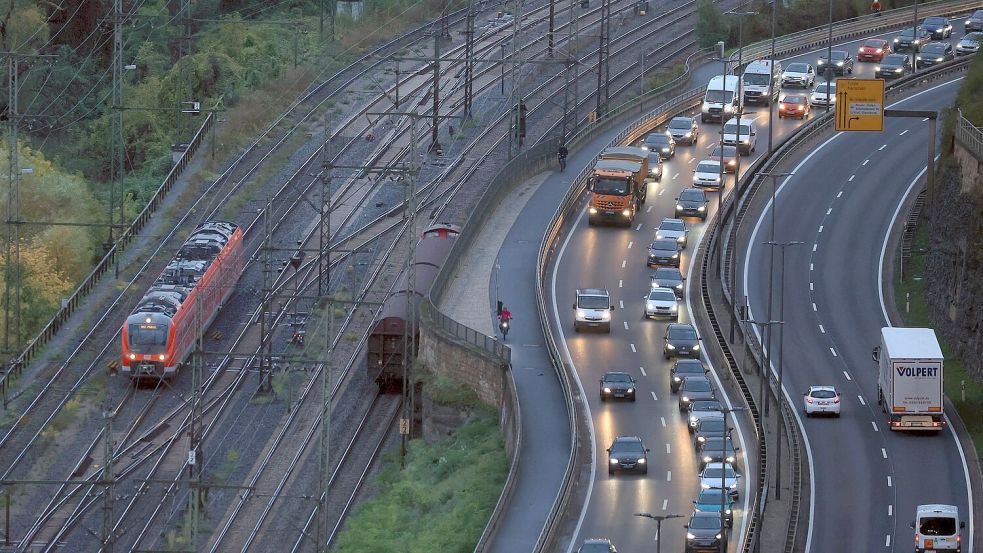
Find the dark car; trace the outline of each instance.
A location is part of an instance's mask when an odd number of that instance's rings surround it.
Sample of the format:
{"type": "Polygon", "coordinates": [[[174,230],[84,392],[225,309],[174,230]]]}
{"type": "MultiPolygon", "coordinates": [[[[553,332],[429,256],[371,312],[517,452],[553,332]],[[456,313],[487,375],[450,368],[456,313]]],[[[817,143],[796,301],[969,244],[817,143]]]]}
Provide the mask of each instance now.
{"type": "Polygon", "coordinates": [[[656,269],[654,273],[651,277],[651,283],[652,287],[656,287],[669,288],[673,290],[677,297],[682,298],[684,295],[684,283],[685,279],[678,268],[670,267],[661,267],[656,269]]]}
{"type": "Polygon", "coordinates": [[[708,438],[698,446],[698,454],[700,461],[700,467],[703,468],[707,463],[714,462],[721,462],[734,463],[737,455],[736,450],[731,439],[728,435],[727,437],[712,437],[708,438]]]}
{"type": "Polygon", "coordinates": [[[867,40],[859,47],[857,57],[858,61],[862,61],[877,62],[883,59],[883,57],[892,53],[891,46],[888,40],[877,38],[867,40]]]}
{"type": "Polygon", "coordinates": [[[685,545],[685,553],[690,553],[710,551],[715,552],[719,550],[723,532],[719,515],[697,511],[693,513],[685,527],[687,531],[685,545]]]}
{"type": "Polygon", "coordinates": [[[696,512],[711,514],[716,517],[719,524],[721,507],[724,511],[724,522],[727,527],[733,527],[733,508],[735,500],[730,494],[724,492],[718,488],[701,489],[701,491],[694,503],[694,507],[696,512]]]}
{"type": "Polygon", "coordinates": [[[577,551],[577,553],[617,553],[617,551],[609,539],[586,539],[582,545],[577,551]]]}
{"type": "Polygon", "coordinates": [[[953,26],[948,18],[937,16],[931,16],[922,21],[921,27],[931,34],[932,39],[946,39],[952,36],[953,26]]]}
{"type": "Polygon", "coordinates": [[[825,75],[826,67],[831,67],[834,75],[843,75],[848,73],[852,74],[854,66],[854,61],[849,52],[841,50],[834,50],[831,52],[832,58],[832,63],[827,58],[827,54],[822,54],[818,61],[818,73],[820,76],[825,75]]]}
{"type": "Polygon", "coordinates": [[[678,407],[680,412],[686,411],[690,403],[694,401],[705,401],[715,399],[715,395],[712,384],[706,376],[688,376],[684,378],[682,383],[678,390],[678,407]]]}
{"type": "Polygon", "coordinates": [[[679,267],[680,263],[680,247],[678,242],[673,239],[658,239],[650,243],[648,247],[647,266],[665,265],[679,267]]]}
{"type": "Polygon", "coordinates": [[[738,153],[735,146],[723,146],[721,151],[721,146],[718,145],[714,148],[709,157],[709,159],[721,161],[721,155],[723,160],[724,168],[725,173],[735,173],[737,161],[738,153]]]}
{"type": "Polygon", "coordinates": [[[657,152],[649,152],[648,155],[649,175],[648,177],[660,183],[664,170],[664,166],[661,155],[657,152]]]}
{"type": "Polygon", "coordinates": [[[694,441],[698,448],[700,443],[705,442],[708,438],[721,437],[730,434],[723,418],[715,418],[705,418],[698,421],[693,431],[694,437],[694,441]]]}
{"type": "Polygon", "coordinates": [[[910,27],[902,30],[900,34],[893,39],[893,48],[895,52],[908,51],[920,51],[921,47],[931,41],[931,34],[921,26],[916,29],[910,27]]]}
{"type": "Polygon", "coordinates": [[[692,145],[696,143],[699,135],[699,127],[695,118],[687,117],[675,117],[668,123],[667,132],[670,134],[677,144],[683,144],[692,145]]]}
{"type": "Polygon", "coordinates": [[[675,153],[675,141],[670,135],[664,132],[655,132],[646,136],[641,146],[642,148],[651,152],[658,152],[662,159],[671,159],[675,153]]]}
{"type": "Polygon", "coordinates": [[[893,79],[901,77],[911,72],[911,64],[910,59],[907,55],[901,54],[892,54],[885,57],[879,65],[875,68],[875,78],[893,79]]]}
{"type": "Polygon", "coordinates": [[[698,358],[700,351],[699,338],[695,328],[691,324],[681,323],[672,323],[667,326],[665,334],[664,353],[665,358],[676,357],[694,357],[698,358]]]}
{"type": "Polygon", "coordinates": [[[704,418],[724,418],[724,414],[721,412],[722,406],[716,399],[709,401],[695,401],[691,403],[686,414],[688,432],[693,433],[696,427],[704,418]]]}
{"type": "Polygon", "coordinates": [[[634,378],[628,374],[623,372],[607,372],[600,380],[600,385],[599,389],[601,402],[611,398],[624,398],[634,402],[636,398],[635,386],[636,382],[634,378]]]}
{"type": "Polygon", "coordinates": [[[983,10],[976,10],[965,22],[965,32],[983,31],[983,10]]]}
{"type": "Polygon", "coordinates": [[[641,438],[634,436],[620,436],[615,438],[611,446],[607,449],[609,462],[608,467],[609,475],[618,472],[635,472],[647,475],[648,470],[647,459],[647,454],[649,450],[645,448],[641,438]]]}
{"type": "Polygon", "coordinates": [[[697,188],[683,189],[676,200],[675,217],[688,216],[698,217],[702,220],[706,220],[707,216],[708,200],[704,190],[697,188]]]}
{"type": "Polygon", "coordinates": [[[677,359],[674,364],[669,373],[670,381],[670,388],[672,393],[677,392],[682,383],[683,378],[691,376],[706,376],[708,371],[701,360],[697,359],[677,359]]]}
{"type": "Polygon", "coordinates": [[[953,48],[951,44],[944,42],[932,42],[923,47],[922,51],[916,56],[916,68],[927,67],[953,60],[955,56],[953,48]]]}

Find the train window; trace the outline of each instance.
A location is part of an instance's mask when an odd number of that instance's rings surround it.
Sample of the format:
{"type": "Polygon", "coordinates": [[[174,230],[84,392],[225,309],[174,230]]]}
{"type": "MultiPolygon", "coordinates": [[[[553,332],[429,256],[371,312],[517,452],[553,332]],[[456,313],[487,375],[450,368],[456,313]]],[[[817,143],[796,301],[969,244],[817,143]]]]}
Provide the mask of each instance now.
{"type": "Polygon", "coordinates": [[[167,339],[167,326],[158,324],[131,324],[129,328],[128,337],[131,347],[165,346],[167,339]]]}

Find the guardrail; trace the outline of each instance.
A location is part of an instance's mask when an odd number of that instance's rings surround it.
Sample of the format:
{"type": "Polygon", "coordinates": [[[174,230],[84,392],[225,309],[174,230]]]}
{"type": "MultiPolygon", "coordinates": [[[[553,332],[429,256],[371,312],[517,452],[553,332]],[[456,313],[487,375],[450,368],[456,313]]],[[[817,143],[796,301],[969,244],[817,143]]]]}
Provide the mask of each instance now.
{"type": "Polygon", "coordinates": [[[983,164],[983,128],[975,126],[974,124],[963,116],[961,110],[957,110],[956,123],[954,134],[955,138],[960,144],[977,158],[983,164]]]}
{"type": "Polygon", "coordinates": [[[421,302],[421,313],[438,328],[453,337],[482,349],[501,359],[505,364],[510,364],[511,358],[511,349],[494,337],[488,336],[463,324],[456,321],[442,312],[435,306],[430,298],[423,298],[421,302]]]}

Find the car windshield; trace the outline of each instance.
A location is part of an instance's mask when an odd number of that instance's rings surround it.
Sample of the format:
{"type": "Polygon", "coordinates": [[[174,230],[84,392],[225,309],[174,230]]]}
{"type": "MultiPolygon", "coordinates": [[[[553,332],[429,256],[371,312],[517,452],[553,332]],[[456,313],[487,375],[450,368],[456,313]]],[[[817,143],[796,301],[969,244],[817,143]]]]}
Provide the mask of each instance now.
{"type": "Polygon", "coordinates": [[[941,44],[934,44],[934,43],[925,46],[922,51],[923,54],[936,54],[940,55],[945,53],[946,49],[946,46],[941,44]]]}
{"type": "Polygon", "coordinates": [[[640,442],[635,440],[618,440],[613,443],[610,454],[612,455],[630,453],[639,454],[643,453],[643,448],[640,442]]]}
{"type": "Polygon", "coordinates": [[[972,33],[965,35],[961,41],[966,41],[976,43],[980,43],[983,39],[983,33],[972,33]]]}
{"type": "Polygon", "coordinates": [[[983,10],[976,10],[972,15],[970,19],[975,19],[973,20],[979,19],[983,19],[983,10]]]}
{"type": "Polygon", "coordinates": [[[660,155],[656,152],[650,152],[648,155],[648,159],[650,166],[655,165],[661,164],[661,159],[660,155]]]}
{"type": "Polygon", "coordinates": [[[873,48],[882,48],[883,46],[883,42],[879,40],[867,40],[863,45],[864,47],[873,48]]]}
{"type": "Polygon", "coordinates": [[[734,123],[729,123],[724,126],[724,132],[727,134],[740,134],[746,136],[750,135],[750,125],[739,125],[739,131],[738,128],[738,124],[734,123]]]}
{"type": "Polygon", "coordinates": [[[719,89],[707,89],[705,101],[713,103],[728,103],[732,102],[734,93],[733,92],[719,89]]]}
{"type": "Polygon", "coordinates": [[[808,73],[808,65],[803,63],[792,63],[787,66],[786,71],[788,73],[808,73]]]}
{"type": "Polygon", "coordinates": [[[831,390],[825,390],[821,389],[819,390],[813,390],[811,394],[812,398],[822,399],[826,399],[835,398],[836,396],[835,392],[831,390]]]}
{"type": "Polygon", "coordinates": [[[707,530],[720,529],[720,521],[718,516],[695,516],[690,519],[689,527],[694,529],[707,530]]]}
{"type": "Polygon", "coordinates": [[[600,194],[621,195],[627,195],[629,188],[629,180],[625,178],[607,177],[598,177],[594,179],[592,191],[600,194]]]}
{"type": "Polygon", "coordinates": [[[847,59],[848,55],[849,54],[845,51],[833,51],[832,54],[832,58],[834,61],[838,61],[847,59]]]}
{"type": "Polygon", "coordinates": [[[899,66],[905,63],[906,57],[902,55],[893,54],[888,56],[883,60],[882,64],[890,66],[899,66]]]}
{"type": "Polygon", "coordinates": [[[698,165],[696,171],[706,173],[718,173],[720,168],[719,162],[702,161],[698,165]]]}
{"type": "Polygon", "coordinates": [[[628,374],[624,373],[608,373],[605,377],[605,381],[610,382],[631,382],[631,378],[628,374]]]}
{"type": "Polygon", "coordinates": [[[786,96],[782,101],[789,104],[805,104],[806,102],[805,97],[797,95],[791,96],[786,96]]]}
{"type": "Polygon", "coordinates": [[[701,202],[705,200],[705,195],[703,191],[699,190],[688,189],[682,191],[680,195],[680,200],[701,202]]]}
{"type": "Polygon", "coordinates": [[[664,301],[675,302],[676,300],[675,294],[670,290],[651,290],[647,299],[657,301],[664,301]]]}
{"type": "Polygon", "coordinates": [[[578,297],[578,304],[580,308],[587,309],[608,309],[610,306],[608,298],[603,296],[587,295],[583,295],[578,297]]]}
{"type": "Polygon", "coordinates": [[[708,438],[704,443],[703,450],[710,453],[719,452],[723,449],[727,451],[732,451],[732,446],[729,441],[717,436],[716,438],[708,438]]]}
{"type": "Polygon", "coordinates": [[[130,324],[127,337],[130,348],[140,352],[153,353],[166,346],[168,329],[166,325],[150,323],[142,323],[138,324],[130,324]]]}
{"type": "Polygon", "coordinates": [[[690,130],[692,127],[692,121],[688,118],[674,118],[669,122],[668,128],[676,130],[690,130]]]}
{"type": "MultiPolygon", "coordinates": [[[[723,156],[726,158],[735,157],[736,155],[736,147],[732,146],[724,146],[722,149],[723,156]]],[[[719,146],[715,148],[711,154],[711,157],[719,157],[721,154],[721,149],[719,146]]]]}
{"type": "Polygon", "coordinates": [[[700,423],[700,431],[721,431],[725,429],[725,427],[723,419],[706,419],[700,423]]]}
{"type": "MultiPolygon", "coordinates": [[[[717,466],[713,467],[707,467],[703,472],[703,478],[736,478],[736,473],[730,465],[726,465],[722,468],[717,466]]],[[[711,422],[717,422],[716,420],[711,422]]]]}
{"type": "MultiPolygon", "coordinates": [[[[815,92],[821,94],[826,94],[827,90],[827,83],[821,83],[816,87],[815,92]]],[[[829,87],[834,93],[836,89],[836,85],[831,82],[829,87]]]]}
{"type": "Polygon", "coordinates": [[[592,544],[586,544],[581,547],[578,551],[578,553],[611,553],[609,548],[606,544],[600,543],[594,543],[592,544]]]}
{"type": "Polygon", "coordinates": [[[686,391],[691,392],[708,392],[712,391],[709,381],[702,378],[695,378],[691,377],[686,379],[685,386],[686,391]]]}
{"type": "Polygon", "coordinates": [[[663,220],[659,226],[659,230],[674,231],[681,231],[685,230],[685,226],[683,222],[679,220],[663,220]]]}
{"type": "Polygon", "coordinates": [[[920,519],[919,530],[920,534],[928,536],[953,536],[956,532],[956,520],[951,517],[928,517],[920,519]]]}
{"type": "Polygon", "coordinates": [[[660,146],[669,144],[669,138],[667,135],[660,133],[649,134],[645,139],[645,144],[660,146]]]}
{"type": "MultiPolygon", "coordinates": [[[[910,39],[915,31],[911,28],[908,28],[901,31],[898,37],[910,39]]],[[[926,31],[921,27],[917,27],[918,36],[924,35],[926,31]]]]}
{"type": "Polygon", "coordinates": [[[754,85],[768,85],[770,81],[770,75],[762,73],[745,73],[743,77],[745,84],[754,85]]]}
{"type": "Polygon", "coordinates": [[[658,279],[671,280],[681,280],[681,274],[678,269],[668,268],[658,268],[654,274],[654,278],[658,279]]]}
{"type": "Polygon", "coordinates": [[[692,327],[684,326],[672,326],[669,331],[669,336],[671,339],[684,340],[697,340],[697,333],[692,327]]]}
{"type": "Polygon", "coordinates": [[[702,401],[698,401],[693,403],[691,407],[691,411],[696,412],[720,412],[721,406],[719,402],[714,400],[706,400],[702,401]]]}
{"type": "Polygon", "coordinates": [[[676,241],[672,239],[659,239],[661,240],[656,240],[651,243],[650,248],[654,250],[666,250],[677,251],[678,247],[676,241]]]}
{"type": "Polygon", "coordinates": [[[945,25],[946,21],[943,17],[929,17],[924,20],[923,25],[941,26],[945,25]]]}
{"type": "MultiPolygon", "coordinates": [[[[717,489],[706,489],[700,493],[697,502],[703,504],[716,505],[720,505],[725,496],[721,490],[717,489]]],[[[730,504],[730,501],[725,501],[726,503],[730,504]]]]}

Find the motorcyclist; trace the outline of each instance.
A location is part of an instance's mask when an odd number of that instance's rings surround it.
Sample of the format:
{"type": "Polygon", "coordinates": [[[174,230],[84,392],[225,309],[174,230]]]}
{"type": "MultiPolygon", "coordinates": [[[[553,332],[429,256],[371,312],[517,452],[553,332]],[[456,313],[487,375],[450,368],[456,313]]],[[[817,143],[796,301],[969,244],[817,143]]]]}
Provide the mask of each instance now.
{"type": "Polygon", "coordinates": [[[507,336],[512,315],[508,308],[503,305],[501,310],[499,314],[499,328],[502,333],[503,337],[507,336]]]}
{"type": "Polygon", "coordinates": [[[878,15],[880,15],[882,7],[880,2],[878,1],[880,0],[873,0],[873,1],[870,6],[870,10],[873,14],[878,15]]]}

